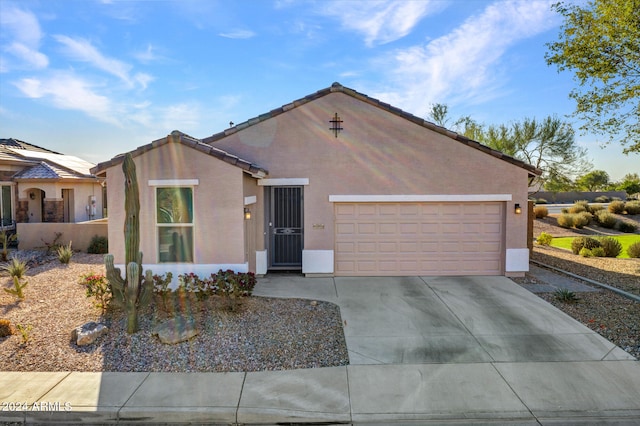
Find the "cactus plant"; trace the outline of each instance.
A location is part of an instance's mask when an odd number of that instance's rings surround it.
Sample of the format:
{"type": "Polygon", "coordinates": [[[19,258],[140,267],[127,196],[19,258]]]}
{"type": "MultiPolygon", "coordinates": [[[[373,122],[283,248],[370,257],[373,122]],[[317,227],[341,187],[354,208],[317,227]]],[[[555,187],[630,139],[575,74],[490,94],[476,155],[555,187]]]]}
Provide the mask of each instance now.
{"type": "Polygon", "coordinates": [[[138,187],[135,166],[132,156],[129,152],[125,156],[122,168],[125,178],[125,222],[124,226],[126,279],[122,278],[120,269],[114,266],[114,258],[112,254],[105,255],[106,274],[112,291],[114,305],[124,308],[127,315],[127,332],[131,334],[136,333],[138,326],[138,310],[148,304],[152,298],[154,284],[151,270],[147,270],[143,278],[142,273],[142,254],[139,250],[140,239],[139,228],[139,212],[140,208],[138,187]]]}

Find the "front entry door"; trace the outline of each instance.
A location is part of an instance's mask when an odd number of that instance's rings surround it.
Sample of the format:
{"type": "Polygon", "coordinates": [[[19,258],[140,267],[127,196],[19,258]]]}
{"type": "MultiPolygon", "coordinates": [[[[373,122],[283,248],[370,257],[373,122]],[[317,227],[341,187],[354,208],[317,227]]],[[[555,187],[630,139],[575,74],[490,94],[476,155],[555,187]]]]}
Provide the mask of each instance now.
{"type": "Polygon", "coordinates": [[[270,241],[269,251],[270,255],[270,269],[301,269],[302,265],[303,231],[303,206],[302,187],[271,187],[270,198],[270,219],[269,223],[270,241]]]}

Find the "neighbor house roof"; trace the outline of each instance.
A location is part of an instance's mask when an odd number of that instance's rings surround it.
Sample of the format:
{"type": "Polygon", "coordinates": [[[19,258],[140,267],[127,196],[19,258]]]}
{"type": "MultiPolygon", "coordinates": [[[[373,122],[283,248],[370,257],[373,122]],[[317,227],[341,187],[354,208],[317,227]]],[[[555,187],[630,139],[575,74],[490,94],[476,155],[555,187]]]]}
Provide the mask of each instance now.
{"type": "Polygon", "coordinates": [[[456,141],[525,169],[532,175],[538,175],[543,174],[541,170],[527,163],[500,152],[462,135],[411,114],[389,104],[385,103],[349,88],[343,86],[339,83],[335,82],[330,87],[318,91],[312,94],[275,109],[269,112],[236,125],[202,140],[205,144],[212,144],[232,134],[251,126],[274,117],[312,101],[316,100],[332,93],[339,92],[345,94],[361,101],[382,109],[428,129],[446,136],[456,141]]]}
{"type": "MultiPolygon", "coordinates": [[[[268,171],[250,162],[217,148],[204,143],[198,139],[190,136],[179,131],[174,130],[171,134],[164,138],[156,140],[149,144],[141,146],[130,152],[135,157],[148,151],[159,147],[169,143],[179,143],[192,148],[230,164],[240,168],[248,173],[258,177],[263,177],[267,175],[268,171]]],[[[120,163],[124,160],[124,154],[120,154],[108,161],[100,163],[90,170],[96,175],[102,173],[108,168],[112,167],[120,163]]]]}
{"type": "Polygon", "coordinates": [[[95,179],[90,170],[95,165],[75,156],[66,155],[15,139],[10,138],[8,139],[0,139],[0,161],[23,165],[26,167],[13,177],[16,179],[95,179]]]}

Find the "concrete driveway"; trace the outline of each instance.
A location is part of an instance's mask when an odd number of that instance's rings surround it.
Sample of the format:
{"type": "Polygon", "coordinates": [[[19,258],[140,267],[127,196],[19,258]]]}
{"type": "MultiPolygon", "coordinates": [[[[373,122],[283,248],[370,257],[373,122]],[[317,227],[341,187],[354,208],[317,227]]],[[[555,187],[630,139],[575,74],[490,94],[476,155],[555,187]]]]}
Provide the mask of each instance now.
{"type": "Polygon", "coordinates": [[[630,360],[634,358],[610,342],[505,277],[407,277],[309,278],[275,275],[259,279],[255,295],[283,297],[297,297],[331,301],[340,307],[351,365],[384,364],[531,362],[630,360]]]}

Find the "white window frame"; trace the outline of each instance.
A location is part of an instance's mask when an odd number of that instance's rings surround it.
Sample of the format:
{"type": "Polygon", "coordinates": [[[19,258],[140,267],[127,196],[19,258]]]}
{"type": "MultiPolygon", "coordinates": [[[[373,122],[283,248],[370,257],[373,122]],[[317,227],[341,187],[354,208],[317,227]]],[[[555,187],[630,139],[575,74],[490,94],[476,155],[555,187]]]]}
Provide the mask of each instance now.
{"type": "Polygon", "coordinates": [[[196,205],[195,198],[195,187],[193,183],[197,184],[197,180],[182,181],[176,180],[174,181],[149,181],[149,186],[153,186],[154,200],[154,217],[156,233],[156,239],[157,261],[161,264],[196,264],[195,238],[196,236],[195,227],[196,205]],[[187,188],[191,190],[191,199],[192,219],[190,223],[159,223],[157,210],[158,208],[158,190],[166,188],[170,189],[183,188],[187,188]],[[160,238],[160,228],[168,228],[170,227],[191,228],[192,238],[191,252],[192,254],[192,260],[188,262],[184,261],[161,261],[160,238]]]}

